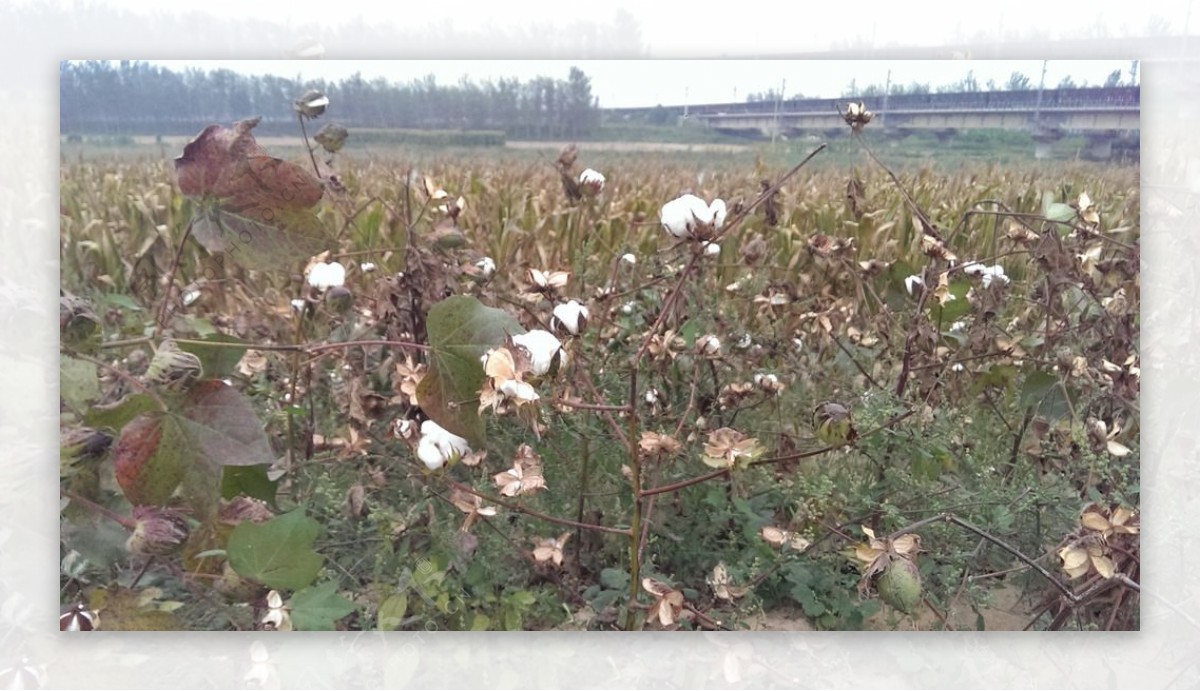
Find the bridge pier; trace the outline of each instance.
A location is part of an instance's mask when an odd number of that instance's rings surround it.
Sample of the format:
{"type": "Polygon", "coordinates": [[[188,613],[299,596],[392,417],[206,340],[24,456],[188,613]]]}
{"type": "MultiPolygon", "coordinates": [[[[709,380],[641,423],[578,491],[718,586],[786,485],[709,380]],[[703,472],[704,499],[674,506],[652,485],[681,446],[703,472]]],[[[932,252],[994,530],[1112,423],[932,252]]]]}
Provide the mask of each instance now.
{"type": "Polygon", "coordinates": [[[1042,130],[1033,133],[1032,137],[1035,143],[1035,159],[1040,160],[1052,158],[1054,144],[1063,138],[1061,131],[1053,130],[1042,130]]]}

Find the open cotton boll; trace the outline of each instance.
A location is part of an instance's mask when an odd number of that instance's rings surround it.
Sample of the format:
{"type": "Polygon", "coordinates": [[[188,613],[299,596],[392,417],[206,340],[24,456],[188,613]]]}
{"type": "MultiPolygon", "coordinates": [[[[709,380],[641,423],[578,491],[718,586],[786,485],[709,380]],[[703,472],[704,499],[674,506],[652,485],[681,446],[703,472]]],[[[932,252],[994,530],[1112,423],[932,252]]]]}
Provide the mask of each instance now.
{"type": "Polygon", "coordinates": [[[914,290],[917,286],[924,286],[924,282],[921,276],[915,275],[910,275],[904,279],[906,291],[911,295],[913,294],[914,290]]]}
{"type": "Polygon", "coordinates": [[[317,288],[323,290],[333,287],[339,287],[344,285],[346,270],[341,264],[336,262],[330,263],[322,262],[314,265],[310,270],[307,280],[309,285],[317,288]]]}
{"type": "Polygon", "coordinates": [[[485,256],[474,264],[479,270],[482,277],[486,279],[491,277],[494,273],[496,269],[495,261],[490,257],[485,256]]]}
{"type": "Polygon", "coordinates": [[[572,335],[578,335],[585,327],[590,314],[588,308],[575,300],[571,300],[566,303],[558,305],[554,308],[553,313],[555,324],[559,325],[572,335]]]}
{"type": "Polygon", "coordinates": [[[452,459],[472,453],[467,440],[446,430],[432,420],[425,420],[421,426],[421,437],[418,443],[417,456],[429,469],[436,470],[452,459]]]}
{"type": "Polygon", "coordinates": [[[709,207],[711,218],[711,222],[715,228],[722,228],[727,214],[727,208],[725,202],[721,199],[715,199],[709,207]]]}
{"type": "Polygon", "coordinates": [[[579,179],[580,186],[588,193],[593,195],[597,194],[603,189],[605,182],[605,177],[600,173],[594,169],[588,168],[581,173],[579,179]]]}
{"type": "Polygon", "coordinates": [[[710,223],[712,212],[708,204],[694,195],[686,194],[665,204],[660,211],[660,218],[664,228],[674,236],[680,238],[690,238],[697,223],[710,223]]]}
{"type": "MultiPolygon", "coordinates": [[[[558,338],[548,331],[542,330],[533,330],[526,333],[511,337],[513,343],[526,349],[530,356],[531,370],[533,375],[540,376],[548,372],[556,356],[560,353],[562,345],[558,338]]],[[[560,360],[565,363],[566,357],[564,352],[560,360]]]]}

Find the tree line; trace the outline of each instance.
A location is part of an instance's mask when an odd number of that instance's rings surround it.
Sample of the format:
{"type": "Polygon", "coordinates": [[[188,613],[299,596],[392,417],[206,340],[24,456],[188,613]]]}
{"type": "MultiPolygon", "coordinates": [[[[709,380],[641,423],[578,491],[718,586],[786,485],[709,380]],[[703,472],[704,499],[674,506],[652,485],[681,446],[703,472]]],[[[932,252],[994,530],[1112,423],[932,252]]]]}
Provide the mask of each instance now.
{"type": "Polygon", "coordinates": [[[209,123],[263,116],[258,132],[287,134],[295,130],[292,102],[309,89],[321,90],[331,101],[326,117],[350,128],[501,130],[511,137],[528,138],[578,137],[598,126],[600,118],[599,102],[592,94],[590,77],[574,66],[565,80],[543,76],[525,81],[504,78],[476,83],[464,77],[456,85],[439,84],[432,75],[403,84],[381,78],[366,80],[359,74],[337,81],[305,80],[268,75],[245,75],[226,69],[177,71],[140,61],[91,61],[60,63],[60,131],[65,134],[192,134],[209,123]]]}

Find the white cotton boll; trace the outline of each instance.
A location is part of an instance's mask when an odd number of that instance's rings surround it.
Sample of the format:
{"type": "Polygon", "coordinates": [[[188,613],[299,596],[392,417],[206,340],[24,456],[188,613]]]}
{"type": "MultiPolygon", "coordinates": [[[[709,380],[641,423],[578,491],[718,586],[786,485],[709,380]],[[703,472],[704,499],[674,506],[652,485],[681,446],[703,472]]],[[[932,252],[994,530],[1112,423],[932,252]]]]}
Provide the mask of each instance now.
{"type": "Polygon", "coordinates": [[[674,236],[680,238],[690,238],[698,225],[707,225],[713,222],[714,212],[718,210],[724,212],[724,203],[718,208],[711,206],[697,196],[690,194],[686,194],[665,204],[660,212],[660,217],[664,228],[674,236]]]}
{"type": "Polygon", "coordinates": [[[306,301],[302,299],[294,299],[290,301],[291,305],[296,312],[303,312],[306,306],[306,301]]]}
{"type": "Polygon", "coordinates": [[[1008,283],[1009,279],[1005,274],[1002,265],[995,265],[984,270],[982,274],[982,284],[984,288],[988,288],[994,281],[1000,281],[1004,283],[1008,283]]]}
{"type": "Polygon", "coordinates": [[[529,383],[518,381],[514,379],[504,380],[497,390],[506,397],[522,401],[535,401],[539,400],[540,396],[529,383]]]}
{"type": "Polygon", "coordinates": [[[701,353],[708,356],[714,356],[720,353],[721,343],[719,338],[712,334],[708,334],[701,337],[697,342],[697,350],[701,353]]]}
{"type": "Polygon", "coordinates": [[[486,256],[475,263],[475,265],[479,270],[482,277],[486,279],[491,277],[494,273],[496,269],[496,265],[493,259],[486,256]]]}
{"type": "Polygon", "coordinates": [[[447,460],[440,451],[435,442],[427,438],[423,437],[418,444],[417,453],[418,459],[422,461],[430,470],[436,470],[442,467],[447,460]]]}
{"type": "Polygon", "coordinates": [[[332,287],[338,287],[344,285],[345,279],[345,267],[336,262],[330,263],[321,262],[313,266],[310,271],[308,277],[308,284],[321,290],[325,290],[332,287]]]}
{"type": "Polygon", "coordinates": [[[572,335],[578,335],[585,326],[590,315],[587,307],[582,305],[577,300],[570,300],[569,302],[556,306],[553,311],[554,318],[564,329],[572,335]]]}
{"type": "Polygon", "coordinates": [[[425,420],[421,426],[421,437],[418,443],[417,456],[430,470],[436,470],[450,460],[471,453],[471,449],[467,440],[446,430],[432,420],[425,420]]]}
{"type": "Polygon", "coordinates": [[[584,191],[593,195],[597,194],[603,189],[605,182],[605,178],[601,173],[589,168],[580,173],[579,182],[584,191]]]}
{"type": "Polygon", "coordinates": [[[985,273],[985,267],[977,262],[971,262],[964,266],[963,269],[964,274],[969,275],[975,275],[985,273]]]}
{"type": "Polygon", "coordinates": [[[364,273],[369,273],[374,272],[377,268],[377,264],[370,262],[365,262],[360,264],[360,270],[364,273]]]}
{"type": "Polygon", "coordinates": [[[720,245],[718,243],[705,241],[702,246],[705,256],[711,257],[718,256],[721,251],[720,245]]]}
{"type": "MultiPolygon", "coordinates": [[[[551,333],[544,330],[534,330],[512,337],[513,343],[526,349],[530,356],[532,374],[539,377],[549,371],[555,357],[561,352],[562,343],[551,333]]],[[[565,353],[561,359],[565,363],[565,353]]]]}
{"type": "Polygon", "coordinates": [[[722,228],[727,214],[727,208],[725,202],[721,199],[715,199],[710,206],[710,214],[711,222],[715,228],[722,228]]]}
{"type": "Polygon", "coordinates": [[[192,289],[184,292],[182,296],[182,301],[185,306],[189,306],[195,303],[201,295],[201,291],[197,289],[192,289]]]}
{"type": "Polygon", "coordinates": [[[630,301],[625,303],[621,308],[622,314],[626,315],[630,315],[634,312],[635,306],[634,302],[630,301]]]}
{"type": "Polygon", "coordinates": [[[910,275],[904,279],[905,289],[911,296],[917,286],[924,287],[924,282],[921,276],[917,275],[910,275]]]}
{"type": "Polygon", "coordinates": [[[636,265],[637,261],[637,257],[631,253],[627,253],[621,256],[621,261],[630,265],[636,265]]]}

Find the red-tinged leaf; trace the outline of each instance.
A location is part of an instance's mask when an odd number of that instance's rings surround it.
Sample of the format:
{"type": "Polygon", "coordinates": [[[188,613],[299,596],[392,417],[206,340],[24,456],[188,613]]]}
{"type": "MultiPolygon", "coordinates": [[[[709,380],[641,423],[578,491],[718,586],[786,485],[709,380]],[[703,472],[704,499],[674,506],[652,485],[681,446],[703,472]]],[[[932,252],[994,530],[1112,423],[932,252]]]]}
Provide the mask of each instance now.
{"type": "Polygon", "coordinates": [[[175,426],[164,421],[164,416],[159,413],[142,413],[124,427],[114,449],[116,479],[130,503],[136,505],[153,506],[165,504],[183,479],[185,471],[185,459],[181,457],[178,430],[175,426]]]}
{"type": "Polygon", "coordinates": [[[271,268],[311,256],[323,248],[326,240],[322,226],[312,209],[323,197],[323,187],[319,179],[304,167],[269,156],[249,132],[259,123],[259,118],[237,122],[232,129],[211,125],[185,147],[183,154],[175,160],[176,174],[182,193],[198,203],[192,222],[192,233],[209,252],[223,252],[236,262],[251,268],[271,268]]]}
{"type": "Polygon", "coordinates": [[[468,440],[474,448],[483,446],[486,426],[478,414],[478,397],[484,381],[484,373],[480,359],[488,350],[499,347],[510,336],[526,332],[513,317],[501,310],[485,306],[473,297],[457,296],[439,302],[429,311],[427,326],[430,344],[430,369],[417,388],[417,397],[422,410],[443,428],[468,440]]]}

